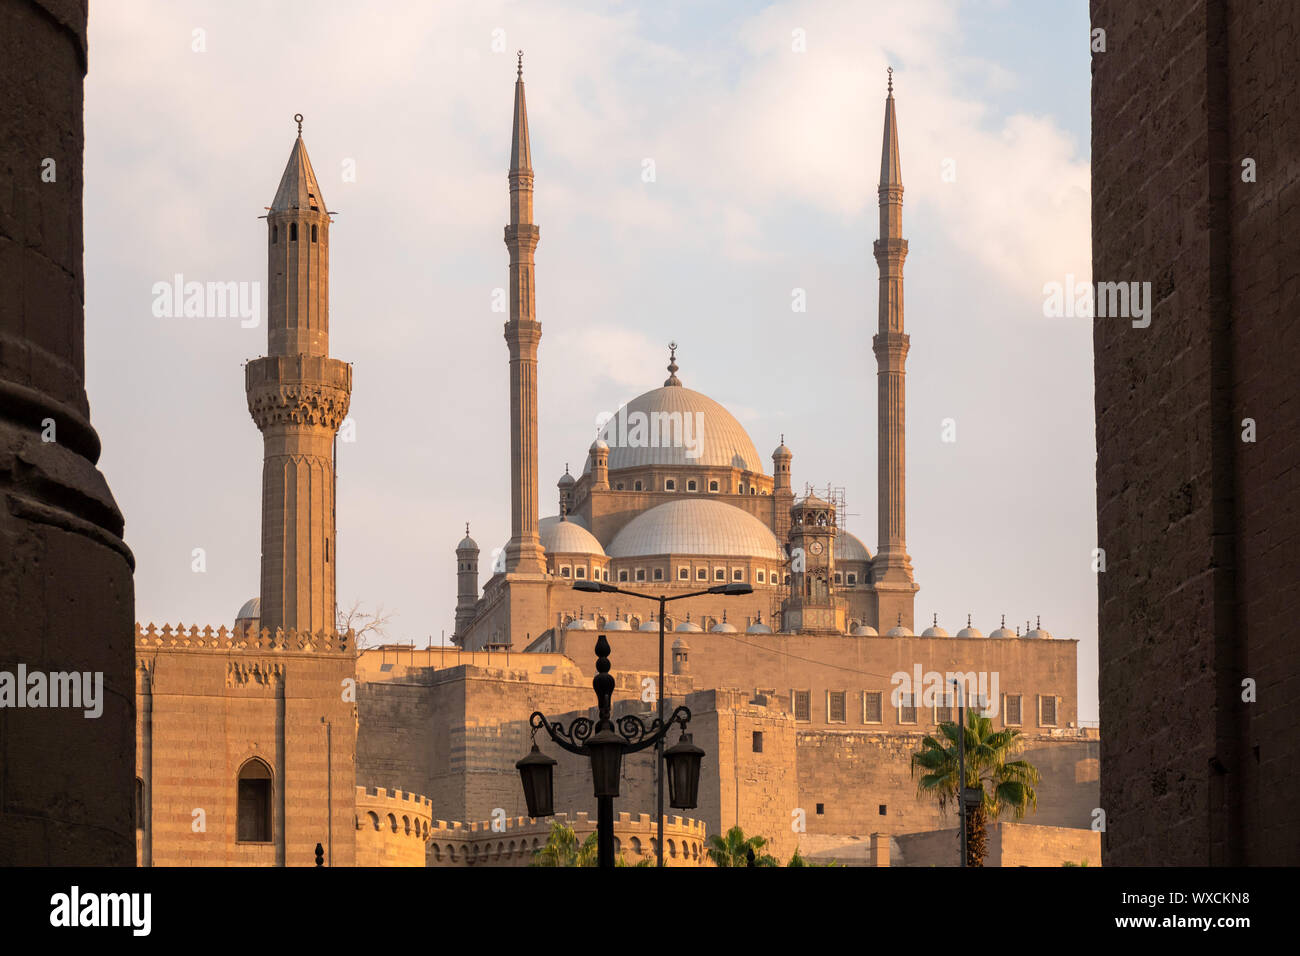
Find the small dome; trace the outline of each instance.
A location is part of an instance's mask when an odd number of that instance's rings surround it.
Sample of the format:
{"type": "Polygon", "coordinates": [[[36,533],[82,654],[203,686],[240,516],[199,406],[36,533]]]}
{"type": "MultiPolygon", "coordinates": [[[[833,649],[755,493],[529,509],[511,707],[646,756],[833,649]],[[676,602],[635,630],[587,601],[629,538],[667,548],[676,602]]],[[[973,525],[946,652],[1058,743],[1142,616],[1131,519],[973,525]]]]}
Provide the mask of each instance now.
{"type": "Polygon", "coordinates": [[[687,619],[679,623],[675,629],[676,632],[695,633],[702,633],[703,629],[697,624],[690,621],[688,613],[687,619]]]}
{"type": "Polygon", "coordinates": [[[581,630],[585,631],[596,630],[596,623],[591,620],[583,618],[578,618],[573,620],[566,626],[565,630],[581,630]]]}
{"type": "Polygon", "coordinates": [[[877,630],[872,626],[864,624],[860,624],[853,629],[852,636],[879,636],[877,630]]]}
{"type": "Polygon", "coordinates": [[[672,650],[689,650],[689,646],[685,640],[681,638],[676,638],[672,645],[672,650]]]}
{"type": "Polygon", "coordinates": [[[999,639],[1003,639],[1014,638],[1018,636],[1015,632],[1005,627],[1005,615],[1001,616],[1001,625],[989,635],[990,638],[999,639]]]}
{"type": "Polygon", "coordinates": [[[872,560],[869,551],[863,542],[856,536],[846,531],[842,531],[835,536],[834,557],[836,562],[868,562],[872,560]]]}
{"type": "Polygon", "coordinates": [[[471,550],[475,551],[479,550],[477,543],[469,536],[469,525],[467,521],[466,526],[466,535],[457,546],[457,551],[471,550]]]}
{"type": "Polygon", "coordinates": [[[709,629],[711,633],[737,633],[737,628],[733,625],[727,622],[725,610],[724,612],[723,619],[718,623],[709,629]]]}
{"type": "Polygon", "coordinates": [[[566,472],[559,480],[557,484],[559,488],[565,488],[573,486],[576,482],[572,475],[569,472],[566,466],[566,472]]]}
{"type": "Polygon", "coordinates": [[[968,619],[967,626],[958,631],[957,638],[981,638],[985,636],[976,628],[971,625],[971,617],[968,613],[968,619]]]}
{"type": "Polygon", "coordinates": [[[1037,639],[1052,639],[1052,635],[1044,629],[1041,628],[1041,617],[1037,617],[1034,628],[1026,633],[1026,638],[1037,639]]]}
{"type": "Polygon", "coordinates": [[[605,626],[605,630],[610,631],[632,631],[630,623],[625,620],[619,619],[614,619],[607,622],[605,626]]]}
{"type": "Polygon", "coordinates": [[[643,622],[638,629],[639,631],[648,632],[658,632],[660,626],[659,621],[652,617],[643,622]]]}
{"type": "Polygon", "coordinates": [[[609,453],[609,445],[601,438],[598,437],[592,444],[589,449],[589,454],[595,455],[599,452],[609,453]]]}
{"type": "Polygon", "coordinates": [[[773,632],[770,626],[758,620],[747,628],[745,633],[750,634],[772,634],[773,632]]]}
{"type": "Polygon", "coordinates": [[[550,554],[587,554],[605,557],[605,552],[596,538],[580,523],[570,515],[543,518],[539,523],[539,538],[544,549],[550,554]]]}
{"type": "Polygon", "coordinates": [[[245,620],[260,620],[260,597],[253,597],[244,603],[239,610],[236,617],[236,621],[245,620]]]}
{"type": "Polygon", "coordinates": [[[926,628],[921,636],[926,637],[948,637],[950,636],[946,630],[937,625],[937,613],[933,618],[933,622],[931,626],[926,628]]]}
{"type": "Polygon", "coordinates": [[[781,442],[771,455],[772,459],[792,459],[792,453],[784,442],[784,437],[782,434],[781,442]]]}
{"type": "Polygon", "coordinates": [[[886,636],[891,637],[904,637],[915,636],[911,630],[902,624],[901,613],[898,616],[898,621],[896,626],[887,632],[886,636]]]}

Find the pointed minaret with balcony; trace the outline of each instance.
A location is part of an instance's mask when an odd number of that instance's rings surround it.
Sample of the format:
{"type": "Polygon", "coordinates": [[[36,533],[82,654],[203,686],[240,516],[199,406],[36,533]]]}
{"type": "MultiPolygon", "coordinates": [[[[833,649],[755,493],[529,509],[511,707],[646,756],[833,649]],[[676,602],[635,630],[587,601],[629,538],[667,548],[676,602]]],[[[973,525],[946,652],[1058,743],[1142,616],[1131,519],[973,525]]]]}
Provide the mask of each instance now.
{"type": "Polygon", "coordinates": [[[872,342],[878,366],[878,551],[872,563],[872,578],[877,601],[877,627],[884,621],[894,622],[901,613],[904,626],[913,627],[914,594],[918,591],[905,541],[905,364],[910,342],[904,331],[903,266],[909,244],[902,237],[901,220],[903,192],[891,68],[886,102],[879,187],[879,238],[873,245],[879,272],[879,329],[872,342]]]}
{"type": "Polygon", "coordinates": [[[335,436],[349,409],[352,366],[329,356],[329,230],[331,221],[302,138],[302,117],[297,115],[298,134],[268,214],[268,355],[246,363],[247,408],[264,436],[260,589],[262,626],[316,632],[336,629],[335,436]]]}

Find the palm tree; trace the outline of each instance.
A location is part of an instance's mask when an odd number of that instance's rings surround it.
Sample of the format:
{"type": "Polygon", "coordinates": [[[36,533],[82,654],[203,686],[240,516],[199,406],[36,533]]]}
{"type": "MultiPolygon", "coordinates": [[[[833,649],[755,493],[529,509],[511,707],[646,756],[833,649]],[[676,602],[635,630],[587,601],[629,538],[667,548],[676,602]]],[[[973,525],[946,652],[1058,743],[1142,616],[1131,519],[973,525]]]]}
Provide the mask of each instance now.
{"type": "Polygon", "coordinates": [[[708,856],[717,867],[742,867],[752,865],[749,861],[752,854],[754,866],[780,866],[775,858],[761,851],[768,841],[762,836],[745,837],[743,829],[736,824],[724,836],[712,835],[709,840],[708,856]]]}
{"type": "MultiPolygon", "coordinates": [[[[530,867],[598,867],[598,833],[593,830],[580,845],[575,831],[564,823],[553,821],[551,831],[546,844],[534,852],[530,867]]],[[[615,861],[617,867],[629,866],[620,852],[615,861]]],[[[648,861],[643,859],[637,866],[649,865],[648,861]]]]}
{"type": "MultiPolygon", "coordinates": [[[[966,860],[967,866],[983,866],[986,852],[986,824],[1009,810],[1018,821],[1031,809],[1036,809],[1037,797],[1035,786],[1040,780],[1039,770],[1025,760],[1010,760],[1021,748],[1020,731],[1012,729],[994,731],[990,720],[971,708],[967,713],[965,732],[965,787],[980,788],[982,800],[966,810],[967,837],[966,860]]],[[[918,794],[935,797],[942,812],[951,802],[958,803],[958,725],[954,722],[943,722],[939,727],[941,739],[928,735],[921,742],[921,750],[912,756],[912,776],[923,770],[918,782],[918,794]]]]}

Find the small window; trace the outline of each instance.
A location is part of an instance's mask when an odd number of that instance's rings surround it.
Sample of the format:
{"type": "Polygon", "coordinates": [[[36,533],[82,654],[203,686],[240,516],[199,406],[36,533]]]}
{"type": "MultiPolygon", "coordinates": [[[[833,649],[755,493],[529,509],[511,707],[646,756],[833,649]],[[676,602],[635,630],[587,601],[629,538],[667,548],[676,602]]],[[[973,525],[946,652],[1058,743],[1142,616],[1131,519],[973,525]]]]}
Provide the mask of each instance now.
{"type": "Polygon", "coordinates": [[[608,569],[604,569],[602,573],[602,579],[605,581],[609,581],[609,573],[608,569]]]}
{"type": "Polygon", "coordinates": [[[725,581],[725,569],[721,568],[717,568],[714,573],[714,577],[716,581],[725,581]]]}
{"type": "Polygon", "coordinates": [[[743,495],[745,492],[745,486],[742,481],[738,486],[738,493],[743,495]]]}
{"type": "Polygon", "coordinates": [[[696,480],[688,480],[687,489],[688,491],[693,492],[697,491],[697,484],[696,480]]]}
{"type": "Polygon", "coordinates": [[[675,491],[676,487],[675,479],[666,479],[664,485],[666,491],[675,491]]]}
{"type": "Polygon", "coordinates": [[[621,481],[616,484],[616,490],[624,490],[624,485],[621,481]]]}
{"type": "Polygon", "coordinates": [[[763,753],[763,733],[760,731],[754,731],[752,734],[752,752],[757,753],[763,753]]]}
{"type": "Polygon", "coordinates": [[[840,572],[835,572],[834,577],[834,582],[837,586],[842,583],[842,577],[840,572]]]}
{"type": "Polygon", "coordinates": [[[240,769],[237,784],[237,842],[272,842],[272,780],[269,768],[261,760],[251,759],[240,769]]]}
{"type": "Polygon", "coordinates": [[[272,243],[277,245],[278,241],[278,225],[273,224],[272,229],[272,243]]]}
{"type": "Polygon", "coordinates": [[[743,581],[744,577],[743,569],[733,569],[733,573],[732,576],[734,581],[743,581]]]}
{"type": "Polygon", "coordinates": [[[290,241],[297,241],[297,223],[290,223],[290,228],[289,237],[290,241]]]}
{"type": "Polygon", "coordinates": [[[646,574],[645,569],[639,567],[636,571],[636,581],[646,581],[646,574]]]}
{"type": "Polygon", "coordinates": [[[311,240],[313,243],[317,242],[318,235],[317,232],[317,225],[313,224],[311,227],[311,240]]]}
{"type": "Polygon", "coordinates": [[[787,587],[791,582],[791,577],[788,573],[784,575],[784,583],[787,587]]]}
{"type": "Polygon", "coordinates": [[[575,568],[574,575],[576,579],[586,579],[586,568],[580,566],[575,568]]]}
{"type": "Polygon", "coordinates": [[[653,571],[653,579],[657,581],[663,580],[663,568],[655,568],[653,571]]]}
{"type": "Polygon", "coordinates": [[[144,786],[142,778],[136,777],[134,791],[134,806],[135,828],[138,832],[144,829],[144,786]]]}
{"type": "Polygon", "coordinates": [[[560,569],[561,576],[567,578],[571,576],[571,570],[569,566],[565,566],[560,569]]]}
{"type": "Polygon", "coordinates": [[[857,581],[857,576],[855,572],[851,572],[847,574],[847,583],[851,586],[856,585],[857,581]]]}
{"type": "Polygon", "coordinates": [[[756,491],[754,486],[750,486],[749,490],[749,494],[752,496],[756,494],[756,491]]]}
{"type": "Polygon", "coordinates": [[[802,721],[806,722],[810,721],[811,707],[811,692],[807,690],[792,691],[793,708],[796,721],[802,721]]]}
{"type": "Polygon", "coordinates": [[[621,582],[627,582],[629,579],[629,574],[627,570],[620,570],[618,573],[618,580],[621,582]]]}
{"type": "Polygon", "coordinates": [[[900,695],[900,701],[898,709],[898,722],[901,724],[915,724],[917,721],[917,715],[915,703],[913,695],[900,695]]]}
{"type": "Polygon", "coordinates": [[[719,491],[719,482],[715,480],[711,480],[709,483],[709,490],[711,493],[715,493],[719,491]]]}
{"type": "Polygon", "coordinates": [[[815,809],[816,815],[824,815],[825,811],[825,807],[823,803],[817,803],[815,809]]]}
{"type": "Polygon", "coordinates": [[[689,579],[689,569],[685,567],[679,567],[678,578],[679,580],[688,581],[689,579]]]}
{"type": "Polygon", "coordinates": [[[643,483],[640,479],[634,482],[634,491],[643,491],[643,483]]]}
{"type": "MultiPolygon", "coordinates": [[[[934,716],[935,724],[949,723],[954,721],[953,710],[951,706],[936,705],[934,709],[934,716]]],[[[949,695],[938,695],[942,698],[949,695]]]]}
{"type": "Polygon", "coordinates": [[[1042,696],[1040,699],[1040,725],[1045,726],[1056,726],[1057,722],[1057,698],[1054,696],[1042,696]]]}
{"type": "Polygon", "coordinates": [[[702,581],[707,581],[707,569],[702,567],[697,569],[697,580],[702,581]]]}
{"type": "Polygon", "coordinates": [[[828,722],[835,723],[846,723],[846,695],[844,691],[828,691],[827,706],[828,722]]]}
{"type": "Polygon", "coordinates": [[[1022,722],[1022,699],[1021,695],[1009,695],[1005,695],[1004,712],[1004,723],[1009,726],[1019,726],[1022,722]]]}
{"type": "Polygon", "coordinates": [[[761,569],[757,571],[757,583],[761,584],[765,583],[765,571],[761,569]]]}
{"type": "Polygon", "coordinates": [[[329,539],[325,537],[324,542],[324,559],[327,564],[330,559],[330,548],[329,539]]]}
{"type": "Polygon", "coordinates": [[[883,722],[883,692],[864,692],[863,701],[864,705],[863,716],[864,723],[873,723],[878,724],[883,722]]]}
{"type": "Polygon", "coordinates": [[[878,815],[883,816],[887,816],[887,805],[882,804],[878,806],[878,815]]]}

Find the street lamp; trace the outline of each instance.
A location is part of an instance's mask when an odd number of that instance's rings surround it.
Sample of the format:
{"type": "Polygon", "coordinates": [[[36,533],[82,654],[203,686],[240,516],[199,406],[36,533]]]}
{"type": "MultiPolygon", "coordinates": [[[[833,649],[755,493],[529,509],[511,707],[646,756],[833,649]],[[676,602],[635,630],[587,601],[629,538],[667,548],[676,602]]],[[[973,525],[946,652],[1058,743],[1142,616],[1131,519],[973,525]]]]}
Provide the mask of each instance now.
{"type": "Polygon", "coordinates": [[[597,674],[592,682],[598,704],[598,720],[594,722],[586,717],[576,717],[567,728],[558,722],[551,722],[538,710],[529,716],[534,741],[530,753],[515,764],[520,774],[530,817],[541,817],[553,814],[553,776],[555,760],[541,753],[536,743],[536,732],[543,728],[555,743],[566,751],[590,758],[597,806],[598,867],[614,867],[613,799],[618,796],[622,756],[654,746],[661,750],[663,738],[673,724],[681,725],[682,737],[670,751],[669,769],[673,776],[673,808],[690,810],[696,806],[702,750],[693,744],[686,731],[691,715],[688,707],[678,706],[667,723],[658,717],[647,727],[637,715],[625,714],[616,721],[610,718],[615,681],[609,673],[610,644],[602,633],[595,646],[597,674]]]}
{"type": "MultiPolygon", "coordinates": [[[[737,596],[750,594],[754,591],[750,583],[732,582],[702,590],[671,596],[663,595],[655,596],[629,591],[603,581],[585,579],[574,582],[572,586],[575,590],[593,593],[610,592],[659,602],[659,644],[658,683],[656,689],[658,723],[662,725],[664,720],[663,693],[664,679],[665,609],[667,602],[705,595],[737,596]]],[[[661,739],[656,746],[657,865],[663,867],[664,770],[663,763],[666,756],[661,739]]]]}

